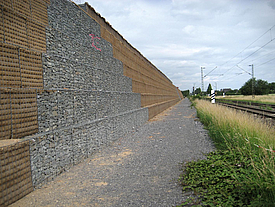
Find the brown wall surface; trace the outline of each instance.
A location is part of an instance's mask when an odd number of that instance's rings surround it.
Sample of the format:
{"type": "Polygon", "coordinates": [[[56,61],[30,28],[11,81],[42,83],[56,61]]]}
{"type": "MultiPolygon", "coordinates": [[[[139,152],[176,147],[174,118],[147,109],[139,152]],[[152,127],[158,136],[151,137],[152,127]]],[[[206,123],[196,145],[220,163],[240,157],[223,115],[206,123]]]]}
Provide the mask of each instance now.
{"type": "MultiPolygon", "coordinates": [[[[12,140],[5,140],[5,146],[1,146],[4,145],[0,143],[0,167],[1,165],[0,174],[0,206],[6,206],[14,202],[23,197],[32,191],[33,191],[33,187],[31,177],[30,157],[29,148],[29,141],[21,142],[15,142],[15,144],[11,142],[12,140]]],[[[18,140],[13,140],[14,141],[18,140]]]]}
{"type": "Polygon", "coordinates": [[[45,28],[48,24],[47,7],[48,0],[0,0],[0,87],[0,100],[1,104],[0,113],[0,140],[21,138],[25,136],[33,134],[38,131],[37,113],[36,94],[37,90],[43,89],[42,52],[46,52],[46,41],[45,28]]]}
{"type": "Polygon", "coordinates": [[[25,196],[33,190],[30,159],[30,148],[29,141],[23,141],[18,139],[38,132],[37,107],[37,91],[43,89],[42,52],[46,52],[46,41],[45,28],[48,24],[47,7],[49,0],[0,0],[0,206],[6,206],[25,196]]]}
{"type": "Polygon", "coordinates": [[[149,111],[149,118],[153,117],[164,110],[173,105],[183,98],[182,94],[163,73],[159,70],[137,50],[128,43],[117,31],[113,29],[111,25],[102,17],[87,3],[85,3],[85,9],[90,16],[100,24],[101,28],[101,36],[112,44],[113,48],[113,56],[123,62],[124,75],[131,78],[132,82],[133,92],[141,94],[142,107],[148,107],[149,111]]]}

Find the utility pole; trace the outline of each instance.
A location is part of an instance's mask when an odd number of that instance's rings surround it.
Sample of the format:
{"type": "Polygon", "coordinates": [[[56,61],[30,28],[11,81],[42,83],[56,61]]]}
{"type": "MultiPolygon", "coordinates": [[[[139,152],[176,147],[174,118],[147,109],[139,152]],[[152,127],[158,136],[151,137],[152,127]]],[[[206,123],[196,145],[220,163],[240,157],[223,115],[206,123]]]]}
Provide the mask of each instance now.
{"type": "Polygon", "coordinates": [[[201,84],[202,88],[201,91],[203,92],[204,91],[204,87],[203,76],[203,69],[205,69],[205,67],[201,66],[201,84]]]}
{"type": "Polygon", "coordinates": [[[254,68],[253,64],[248,66],[252,66],[252,75],[251,73],[252,77],[252,98],[255,98],[255,94],[254,83],[254,68]]]}

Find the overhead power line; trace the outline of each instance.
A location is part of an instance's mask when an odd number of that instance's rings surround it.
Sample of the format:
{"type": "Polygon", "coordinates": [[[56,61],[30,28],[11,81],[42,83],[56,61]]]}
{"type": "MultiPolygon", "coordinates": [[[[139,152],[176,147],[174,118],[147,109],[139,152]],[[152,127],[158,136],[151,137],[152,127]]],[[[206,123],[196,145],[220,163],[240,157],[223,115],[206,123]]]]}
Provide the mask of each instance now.
{"type": "MultiPolygon", "coordinates": [[[[226,64],[233,59],[239,55],[252,45],[256,42],[266,34],[272,30],[275,26],[274,24],[273,26],[261,35],[255,40],[246,47],[240,52],[224,63],[219,66],[220,67],[221,67],[226,64]]],[[[256,52],[264,47],[274,40],[275,38],[272,38],[271,36],[271,40],[267,43],[261,47],[252,54],[251,54],[247,57],[242,60],[232,67],[225,72],[224,74],[231,70],[233,68],[240,63],[249,57],[256,53],[256,52]]]]}
{"type": "Polygon", "coordinates": [[[272,59],[263,63],[259,65],[256,66],[259,67],[265,64],[274,60],[275,60],[275,58],[272,59]]]}
{"type": "Polygon", "coordinates": [[[247,61],[245,64],[249,64],[251,62],[255,62],[257,60],[262,58],[263,57],[275,52],[275,50],[274,50],[270,52],[260,56],[252,60],[247,61]]]}
{"type": "Polygon", "coordinates": [[[237,76],[242,75],[245,73],[243,72],[241,73],[236,73],[235,75],[228,77],[225,79],[222,80],[225,81],[233,78],[237,76]]]}
{"type": "Polygon", "coordinates": [[[252,53],[245,58],[241,60],[241,61],[236,64],[236,65],[242,62],[248,58],[253,55],[261,49],[263,48],[274,40],[275,38],[272,39],[268,42],[262,46],[252,53]]]}
{"type": "Polygon", "coordinates": [[[213,68],[210,72],[203,76],[205,77],[215,70],[216,68],[217,70],[217,66],[213,68]]]}
{"type": "Polygon", "coordinates": [[[231,70],[232,69],[236,66],[238,67],[238,63],[239,64],[245,60],[253,55],[261,49],[263,48],[273,41],[275,38],[271,39],[270,41],[263,45],[255,51],[247,56],[247,57],[244,58],[240,61],[225,72],[224,74],[231,70]]]}
{"type": "MultiPolygon", "coordinates": [[[[223,76],[222,80],[227,80],[235,77],[244,74],[243,72],[241,73],[237,73],[232,77],[230,77],[226,79],[223,78],[225,78],[224,74],[231,70],[235,67],[237,67],[242,70],[246,73],[251,75],[252,74],[242,68],[237,64],[239,64],[246,60],[250,57],[257,53],[257,52],[265,47],[275,40],[275,37],[272,37],[272,34],[270,37],[270,41],[269,41],[244,58],[227,70],[222,74],[219,75],[222,76],[223,76]]],[[[219,66],[214,68],[208,73],[203,77],[205,77],[211,73],[219,67],[221,67],[230,62],[230,61],[238,56],[260,39],[274,28],[275,28],[275,26],[274,24],[271,28],[266,31],[251,43],[241,51],[234,56],[230,59],[225,62],[219,66]]],[[[275,58],[272,59],[267,61],[259,65],[257,63],[257,67],[258,67],[274,60],[275,60],[275,58]]],[[[271,52],[270,52],[255,59],[258,59],[273,52],[275,51],[273,51],[271,52]]]]}
{"type": "Polygon", "coordinates": [[[240,67],[241,66],[235,65],[242,70],[250,75],[251,75],[251,73],[247,71],[240,67]]]}

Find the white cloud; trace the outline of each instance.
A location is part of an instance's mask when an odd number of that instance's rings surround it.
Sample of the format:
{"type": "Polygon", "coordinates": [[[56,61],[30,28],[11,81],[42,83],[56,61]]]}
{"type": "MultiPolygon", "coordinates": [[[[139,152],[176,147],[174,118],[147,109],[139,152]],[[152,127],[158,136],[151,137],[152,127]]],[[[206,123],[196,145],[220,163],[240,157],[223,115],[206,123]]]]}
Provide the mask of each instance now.
{"type": "MultiPolygon", "coordinates": [[[[160,0],[115,0],[88,0],[88,3],[108,21],[131,44],[136,48],[157,67],[172,80],[174,84],[182,90],[189,89],[191,90],[193,86],[200,87],[200,65],[206,66],[205,75],[218,65],[218,68],[205,79],[205,88],[210,83],[214,86],[216,82],[219,88],[229,87],[234,88],[240,88],[250,77],[247,73],[241,74],[242,70],[235,66],[236,64],[275,37],[275,27],[248,48],[241,53],[239,53],[275,24],[275,0],[244,0],[240,1],[234,0],[160,0]]],[[[275,82],[275,71],[273,66],[275,61],[260,65],[273,58],[275,53],[269,53],[275,49],[275,41],[273,41],[250,57],[240,63],[240,66],[247,70],[252,70],[248,65],[254,63],[256,78],[267,80],[269,82],[275,82]]]]}

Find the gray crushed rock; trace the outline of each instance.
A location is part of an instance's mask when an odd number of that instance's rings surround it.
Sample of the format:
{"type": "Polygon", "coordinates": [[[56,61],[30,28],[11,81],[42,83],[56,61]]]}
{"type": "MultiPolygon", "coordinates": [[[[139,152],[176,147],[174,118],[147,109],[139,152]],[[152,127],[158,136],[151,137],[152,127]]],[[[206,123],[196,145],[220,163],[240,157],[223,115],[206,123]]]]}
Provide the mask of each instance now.
{"type": "Polygon", "coordinates": [[[93,206],[108,207],[129,206],[145,207],[152,206],[156,207],[175,206],[186,200],[189,195],[184,195],[178,180],[181,173],[182,163],[188,161],[201,159],[205,159],[204,154],[209,152],[215,150],[214,146],[203,126],[196,117],[196,110],[190,107],[191,103],[188,99],[184,99],[176,105],[168,109],[148,122],[144,125],[137,129],[133,129],[133,133],[117,140],[113,144],[102,149],[102,151],[93,155],[78,165],[74,166],[68,171],[63,173],[51,182],[38,189],[10,206],[93,206]]]}

